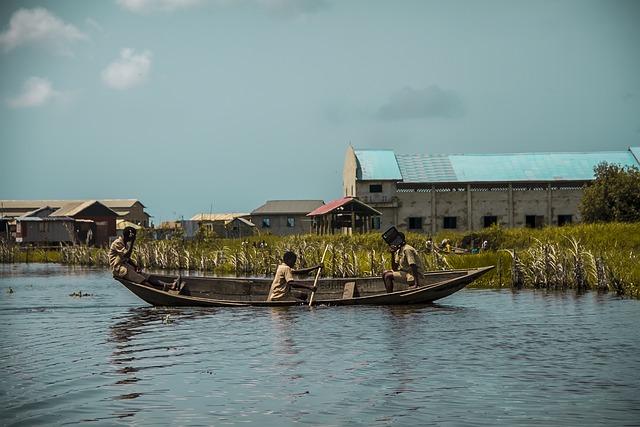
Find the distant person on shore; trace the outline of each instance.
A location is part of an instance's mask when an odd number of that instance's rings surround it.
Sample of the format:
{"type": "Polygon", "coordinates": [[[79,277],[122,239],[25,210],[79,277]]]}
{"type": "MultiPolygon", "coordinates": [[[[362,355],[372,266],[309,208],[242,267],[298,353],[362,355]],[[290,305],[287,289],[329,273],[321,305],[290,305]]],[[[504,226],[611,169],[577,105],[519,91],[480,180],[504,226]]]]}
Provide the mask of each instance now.
{"type": "MultiPolygon", "coordinates": [[[[131,256],[137,233],[135,228],[128,226],[123,231],[123,236],[119,237],[111,244],[108,255],[109,263],[114,277],[123,278],[132,282],[149,286],[156,287],[148,281],[146,276],[141,274],[141,270],[133,260],[131,256]]],[[[164,291],[171,290],[178,290],[180,283],[180,276],[172,283],[160,282],[160,286],[162,286],[164,291]]]]}
{"type": "Polygon", "coordinates": [[[283,262],[278,267],[268,295],[267,301],[285,301],[294,299],[301,301],[307,301],[308,293],[292,290],[292,288],[309,290],[313,292],[317,291],[317,286],[302,283],[294,281],[293,274],[307,274],[311,272],[324,267],[322,263],[312,267],[296,270],[292,270],[297,260],[297,256],[292,252],[286,252],[283,257],[283,262]]]}
{"type": "Polygon", "coordinates": [[[394,282],[408,284],[410,289],[417,289],[420,285],[425,276],[423,262],[416,249],[410,245],[406,243],[405,236],[403,232],[396,232],[394,241],[388,242],[391,255],[392,270],[387,270],[383,271],[382,277],[387,293],[393,292],[394,288],[394,282]],[[396,260],[396,253],[398,257],[396,260]]]}

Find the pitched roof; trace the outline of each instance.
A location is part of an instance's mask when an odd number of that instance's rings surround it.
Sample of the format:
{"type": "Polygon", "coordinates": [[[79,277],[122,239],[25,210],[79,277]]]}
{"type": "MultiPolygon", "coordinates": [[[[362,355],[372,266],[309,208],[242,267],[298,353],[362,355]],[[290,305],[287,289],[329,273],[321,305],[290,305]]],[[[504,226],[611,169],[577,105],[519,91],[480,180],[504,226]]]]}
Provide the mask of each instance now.
{"type": "MultiPolygon", "coordinates": [[[[31,207],[34,209],[45,206],[49,206],[59,208],[69,203],[89,201],[85,199],[59,200],[55,200],[0,200],[1,203],[7,208],[15,208],[13,207],[27,208],[31,207]]],[[[143,204],[136,199],[99,199],[100,202],[106,206],[112,209],[115,207],[122,208],[127,207],[131,207],[137,203],[143,204]]]]}
{"type": "Polygon", "coordinates": [[[241,217],[247,217],[251,214],[247,213],[218,213],[216,214],[198,214],[192,217],[191,220],[198,221],[222,221],[227,222],[231,221],[236,218],[241,217]]]}
{"type": "MultiPolygon", "coordinates": [[[[0,200],[0,216],[14,217],[22,215],[27,212],[35,210],[42,207],[49,206],[53,208],[59,209],[68,204],[75,204],[89,201],[93,202],[95,200],[0,200]]],[[[144,205],[136,199],[101,199],[99,202],[121,215],[127,212],[138,202],[144,209],[144,205]]]]}
{"type": "Polygon", "coordinates": [[[402,175],[398,166],[393,150],[383,149],[360,149],[355,151],[357,162],[357,167],[356,178],[360,180],[402,180],[402,175]]]}
{"type": "Polygon", "coordinates": [[[344,208],[343,212],[350,212],[353,207],[355,212],[363,212],[379,215],[381,215],[381,213],[357,199],[353,197],[346,197],[332,201],[322,206],[307,214],[307,216],[313,216],[324,215],[340,208],[344,208]]]}
{"type": "Polygon", "coordinates": [[[50,215],[52,217],[58,217],[67,216],[72,217],[95,205],[103,207],[105,211],[113,213],[114,216],[118,216],[118,213],[102,204],[100,201],[94,200],[88,200],[90,201],[85,201],[70,203],[65,204],[65,205],[50,215]]]}
{"type": "Polygon", "coordinates": [[[310,212],[323,205],[325,203],[321,200],[272,200],[251,212],[251,215],[283,214],[303,214],[305,215],[310,212]]]}
{"type": "Polygon", "coordinates": [[[354,150],[358,161],[357,179],[366,180],[394,180],[409,183],[440,182],[497,182],[574,180],[579,181],[594,179],[594,167],[603,162],[625,166],[633,166],[640,167],[639,155],[640,147],[632,147],[626,151],[580,152],[564,153],[559,152],[547,153],[483,154],[452,155],[442,154],[395,154],[392,159],[388,150],[354,150]],[[399,178],[388,172],[397,167],[399,172],[399,178]]]}

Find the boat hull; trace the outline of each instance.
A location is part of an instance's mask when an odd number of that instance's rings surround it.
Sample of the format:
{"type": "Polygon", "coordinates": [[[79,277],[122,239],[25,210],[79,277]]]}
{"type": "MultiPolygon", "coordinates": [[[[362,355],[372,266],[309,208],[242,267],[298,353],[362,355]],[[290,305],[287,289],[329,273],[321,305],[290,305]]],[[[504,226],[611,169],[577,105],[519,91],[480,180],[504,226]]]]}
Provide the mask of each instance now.
{"type": "MultiPolygon", "coordinates": [[[[381,277],[374,277],[322,279],[318,281],[318,288],[313,301],[313,305],[341,306],[348,305],[395,305],[428,303],[450,296],[492,269],[492,266],[475,269],[438,271],[428,272],[423,285],[415,290],[402,285],[398,286],[396,292],[386,293],[381,277]]],[[[135,283],[122,278],[114,278],[144,301],[154,306],[189,307],[236,307],[259,306],[286,306],[303,305],[307,302],[293,299],[282,301],[266,301],[272,279],[252,279],[186,276],[182,278],[186,285],[187,293],[183,294],[176,291],[164,291],[158,288],[135,283]]],[[[152,283],[169,282],[173,280],[172,276],[150,274],[148,280],[152,283]]]]}

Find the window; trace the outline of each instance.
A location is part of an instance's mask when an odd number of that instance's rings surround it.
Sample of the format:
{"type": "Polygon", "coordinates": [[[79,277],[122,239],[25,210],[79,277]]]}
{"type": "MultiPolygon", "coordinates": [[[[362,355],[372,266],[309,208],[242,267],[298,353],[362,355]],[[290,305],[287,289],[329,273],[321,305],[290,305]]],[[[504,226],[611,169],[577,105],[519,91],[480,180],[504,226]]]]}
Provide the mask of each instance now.
{"type": "Polygon", "coordinates": [[[564,215],[558,215],[558,226],[561,226],[570,224],[573,222],[572,219],[572,215],[568,214],[564,215]]]}
{"type": "Polygon", "coordinates": [[[371,184],[369,187],[369,192],[372,193],[382,193],[382,185],[380,184],[371,184]]]}
{"type": "Polygon", "coordinates": [[[422,217],[410,217],[409,220],[409,229],[412,230],[421,230],[422,228],[422,217]]]}
{"type": "Polygon", "coordinates": [[[295,218],[293,217],[288,217],[287,220],[287,227],[295,227],[295,218]]]}
{"type": "Polygon", "coordinates": [[[456,229],[457,227],[457,217],[444,217],[443,226],[443,228],[448,229],[456,229]]]}
{"type": "Polygon", "coordinates": [[[263,218],[262,221],[262,227],[265,228],[270,228],[270,218],[263,218]]]}
{"type": "Polygon", "coordinates": [[[380,218],[380,217],[372,217],[371,220],[371,228],[379,231],[381,223],[380,218]]]}
{"type": "Polygon", "coordinates": [[[490,215],[488,216],[484,216],[484,228],[489,227],[493,225],[498,224],[498,220],[497,216],[490,215]]]}
{"type": "Polygon", "coordinates": [[[530,215],[526,215],[525,218],[525,224],[527,228],[542,228],[544,221],[544,217],[542,216],[530,215]]]}

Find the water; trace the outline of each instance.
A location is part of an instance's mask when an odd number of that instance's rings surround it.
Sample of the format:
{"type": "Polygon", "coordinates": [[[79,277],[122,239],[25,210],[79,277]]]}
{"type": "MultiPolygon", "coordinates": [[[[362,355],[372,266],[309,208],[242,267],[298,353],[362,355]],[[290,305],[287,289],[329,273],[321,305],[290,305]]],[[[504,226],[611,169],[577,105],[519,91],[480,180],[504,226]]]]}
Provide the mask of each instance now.
{"type": "Polygon", "coordinates": [[[35,264],[0,266],[0,426],[74,425],[189,426],[284,426],[297,425],[320,426],[607,426],[640,425],[640,302],[620,299],[609,295],[466,289],[434,305],[397,307],[295,307],[291,308],[155,309],[147,306],[102,270],[35,264]],[[84,297],[70,296],[81,291],[84,297]]]}

